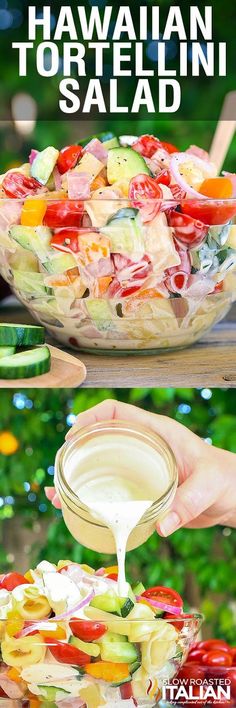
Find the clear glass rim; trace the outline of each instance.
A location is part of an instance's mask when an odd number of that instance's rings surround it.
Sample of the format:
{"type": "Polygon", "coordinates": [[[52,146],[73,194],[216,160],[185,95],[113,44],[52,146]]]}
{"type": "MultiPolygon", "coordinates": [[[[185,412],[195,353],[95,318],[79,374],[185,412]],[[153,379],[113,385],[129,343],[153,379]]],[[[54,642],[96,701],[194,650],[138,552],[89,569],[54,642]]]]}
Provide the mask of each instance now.
{"type": "MultiPolygon", "coordinates": [[[[124,202],[127,206],[127,202],[132,202],[132,200],[129,196],[126,197],[122,196],[100,198],[92,196],[88,198],[76,197],[78,198],[69,198],[65,192],[65,197],[60,196],[48,197],[46,192],[35,195],[29,195],[19,198],[20,197],[15,198],[5,197],[0,195],[0,209],[2,202],[23,204],[27,199],[34,200],[45,200],[48,204],[56,202],[64,203],[65,202],[77,203],[79,202],[83,203],[98,202],[111,203],[116,202],[120,203],[124,202]]],[[[233,196],[229,198],[211,198],[205,197],[199,193],[199,197],[193,196],[176,199],[173,197],[154,198],[137,196],[133,198],[133,201],[136,201],[146,203],[157,203],[178,206],[181,202],[181,205],[185,203],[198,203],[208,205],[216,205],[218,206],[223,204],[227,205],[236,204],[236,197],[233,196]]],[[[132,206],[126,208],[139,210],[139,207],[136,207],[132,206]]],[[[114,185],[107,185],[112,189],[114,185]]]]}
{"type": "MultiPolygon", "coordinates": [[[[192,612],[190,617],[180,616],[182,615],[176,616],[174,614],[172,618],[158,617],[151,619],[129,619],[129,616],[125,617],[115,616],[111,618],[109,616],[109,626],[112,622],[116,623],[120,621],[133,623],[142,625],[145,623],[156,625],[156,621],[163,620],[169,624],[172,624],[177,622],[184,623],[184,627],[196,621],[200,626],[204,620],[204,616],[201,612],[192,612]]],[[[80,622],[93,623],[95,621],[101,623],[105,621],[98,616],[97,619],[84,617],[73,617],[73,608],[71,614],[63,620],[57,621],[56,617],[53,617],[41,619],[25,619],[18,616],[13,618],[17,623],[18,619],[20,624],[23,620],[24,622],[25,628],[34,624],[34,623],[38,625],[48,623],[54,624],[58,623],[69,622],[73,618],[73,622],[82,623],[80,622]]],[[[0,627],[2,623],[12,622],[12,618],[10,620],[6,619],[0,619],[0,627]]],[[[26,637],[30,635],[26,635],[26,637]]]]}
{"type": "MultiPolygon", "coordinates": [[[[98,422],[76,431],[72,438],[64,443],[57,453],[55,463],[55,479],[59,493],[63,501],[70,509],[73,513],[89,513],[88,507],[82,503],[78,496],[71,488],[66,479],[64,472],[64,464],[66,460],[66,455],[73,454],[73,450],[78,444],[79,440],[83,446],[83,442],[87,442],[95,434],[99,435],[116,430],[123,433],[142,440],[153,447],[156,451],[164,457],[169,472],[170,482],[165,492],[151,506],[144,515],[138,525],[142,525],[156,517],[159,509],[164,502],[167,505],[177,487],[178,479],[177,461],[173,452],[169,445],[161,435],[140,425],[130,425],[127,421],[117,420],[108,420],[110,421],[98,422]]],[[[99,527],[106,528],[106,525],[89,520],[89,523],[95,527],[99,527]]]]}

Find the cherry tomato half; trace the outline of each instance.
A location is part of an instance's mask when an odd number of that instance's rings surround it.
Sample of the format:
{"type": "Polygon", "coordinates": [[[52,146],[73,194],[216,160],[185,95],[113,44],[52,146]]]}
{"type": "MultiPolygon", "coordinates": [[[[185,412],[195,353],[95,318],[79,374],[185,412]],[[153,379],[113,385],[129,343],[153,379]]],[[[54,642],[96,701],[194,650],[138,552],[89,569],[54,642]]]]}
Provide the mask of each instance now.
{"type": "Polygon", "coordinates": [[[196,647],[195,649],[191,650],[188,656],[188,662],[199,663],[201,663],[202,658],[205,653],[205,651],[204,649],[200,649],[196,647]]]}
{"type": "Polygon", "coordinates": [[[14,590],[17,586],[24,584],[28,584],[29,582],[24,576],[16,572],[11,572],[9,573],[4,575],[0,580],[0,589],[4,589],[10,591],[14,590]]]}
{"type": "Polygon", "coordinates": [[[50,228],[65,227],[71,227],[75,226],[79,227],[81,224],[84,211],[83,202],[74,200],[63,200],[50,202],[47,207],[46,213],[44,217],[43,223],[50,228]]]}
{"type": "Polygon", "coordinates": [[[83,151],[82,147],[78,145],[72,145],[62,149],[59,154],[57,162],[57,166],[60,174],[63,174],[70,169],[75,167],[83,151]]]}
{"type": "Polygon", "coordinates": [[[204,239],[208,231],[208,227],[205,224],[198,220],[196,220],[186,214],[181,213],[173,210],[169,212],[168,217],[168,225],[175,229],[175,237],[182,243],[187,246],[193,247],[200,244],[204,239]]]}
{"type": "MultiPolygon", "coordinates": [[[[197,643],[196,648],[199,649],[204,649],[205,652],[214,650],[227,651],[225,652],[231,653],[231,648],[224,640],[218,639],[211,639],[207,640],[203,640],[197,643]]],[[[191,654],[191,649],[190,652],[191,654]]]]}
{"type": "Polygon", "coordinates": [[[142,594],[142,596],[151,599],[173,606],[183,608],[183,601],[180,595],[176,591],[171,588],[167,588],[163,586],[156,586],[145,590],[142,594]]]}
{"type": "Polygon", "coordinates": [[[171,177],[169,171],[167,170],[162,170],[162,171],[158,176],[154,178],[154,181],[158,184],[162,185],[169,186],[171,181],[171,177]]]}
{"type": "Polygon", "coordinates": [[[116,573],[111,573],[106,576],[109,580],[110,579],[117,581],[118,579],[118,574],[116,573]]]}
{"type": "Polygon", "coordinates": [[[231,696],[234,698],[236,698],[236,668],[233,668],[228,671],[227,672],[226,676],[229,680],[230,679],[231,692],[231,696]]]}
{"type": "Polygon", "coordinates": [[[165,612],[164,615],[164,619],[166,619],[171,620],[171,624],[175,627],[177,631],[181,631],[184,625],[184,620],[190,618],[194,618],[193,614],[181,613],[181,619],[179,619],[176,615],[171,613],[165,612]]]}
{"type": "Polygon", "coordinates": [[[150,135],[143,135],[132,145],[132,149],[133,149],[144,157],[151,158],[156,151],[160,148],[161,144],[159,140],[155,137],[150,135]]]}
{"type": "Polygon", "coordinates": [[[211,650],[204,653],[203,652],[202,659],[202,664],[206,666],[211,666],[228,667],[232,666],[232,656],[228,653],[219,649],[220,650],[211,650]]]}
{"type": "Polygon", "coordinates": [[[85,666],[87,664],[91,662],[91,657],[85,653],[73,646],[55,639],[51,639],[45,638],[45,641],[53,656],[57,661],[62,663],[81,666],[85,666]]]}
{"type": "Polygon", "coordinates": [[[233,665],[235,665],[236,667],[236,647],[231,647],[230,650],[231,655],[233,659],[233,665]]]}
{"type": "Polygon", "coordinates": [[[230,203],[204,199],[194,200],[189,199],[181,203],[181,211],[194,219],[199,220],[203,223],[210,226],[215,225],[223,225],[232,219],[236,214],[236,199],[232,199],[230,203]]]}
{"type": "Polygon", "coordinates": [[[98,639],[103,636],[107,629],[106,625],[100,622],[85,621],[79,620],[75,618],[72,618],[69,623],[71,631],[72,631],[73,635],[83,641],[88,642],[94,641],[98,639]]]}
{"type": "Polygon", "coordinates": [[[179,150],[176,146],[171,143],[163,141],[161,141],[161,147],[165,150],[170,154],[177,152],[179,152],[179,150]]]}
{"type": "Polygon", "coordinates": [[[149,221],[153,219],[159,211],[161,206],[162,192],[161,188],[155,179],[145,174],[140,174],[131,179],[129,189],[129,198],[134,208],[138,208],[144,221],[149,221]]]}
{"type": "Polygon", "coordinates": [[[7,174],[2,182],[2,186],[6,194],[10,198],[23,198],[30,195],[35,194],[41,187],[40,183],[33,178],[27,177],[23,174],[16,171],[12,171],[7,174]]]}
{"type": "Polygon", "coordinates": [[[197,681],[195,680],[199,679],[203,680],[205,676],[205,668],[201,666],[196,665],[187,661],[181,668],[177,676],[178,679],[182,680],[184,679],[188,681],[191,680],[197,681]]]}
{"type": "Polygon", "coordinates": [[[72,252],[77,253],[79,250],[79,231],[71,228],[69,229],[59,229],[54,232],[51,241],[51,246],[56,249],[60,251],[67,252],[72,252]]]}

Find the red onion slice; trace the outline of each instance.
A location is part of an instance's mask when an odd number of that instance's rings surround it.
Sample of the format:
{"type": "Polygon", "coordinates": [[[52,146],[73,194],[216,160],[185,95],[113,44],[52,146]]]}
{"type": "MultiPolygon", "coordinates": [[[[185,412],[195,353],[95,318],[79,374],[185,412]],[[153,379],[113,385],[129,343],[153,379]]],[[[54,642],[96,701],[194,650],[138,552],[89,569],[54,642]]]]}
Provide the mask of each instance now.
{"type": "Polygon", "coordinates": [[[38,154],[38,150],[32,149],[31,150],[29,157],[29,163],[32,164],[35,159],[36,158],[38,154]]]}
{"type": "Polygon", "coordinates": [[[61,175],[57,167],[58,166],[55,166],[53,172],[53,177],[55,185],[55,187],[56,191],[60,191],[62,183],[62,180],[61,175]]]}
{"type": "MultiPolygon", "coordinates": [[[[90,603],[93,598],[95,593],[93,589],[85,598],[78,603],[72,608],[61,614],[51,618],[52,622],[56,622],[61,621],[69,617],[73,617],[74,613],[81,609],[85,606],[90,603]]],[[[38,629],[39,630],[43,623],[44,625],[46,621],[50,621],[45,618],[37,623],[33,623],[29,626],[24,629],[17,635],[23,637],[38,629]]]]}
{"type": "Polygon", "coordinates": [[[170,164],[170,172],[177,183],[187,194],[195,197],[199,199],[207,199],[207,197],[201,194],[196,190],[189,185],[184,178],[180,175],[179,168],[181,164],[188,162],[196,164],[202,171],[208,173],[209,177],[214,177],[215,175],[214,165],[203,160],[196,156],[188,154],[184,152],[182,153],[177,153],[172,156],[170,164]]]}
{"type": "Polygon", "coordinates": [[[172,614],[179,615],[178,616],[182,614],[182,607],[173,606],[169,604],[159,601],[154,600],[151,598],[146,598],[141,595],[137,596],[136,597],[137,601],[144,600],[148,602],[151,606],[156,607],[164,612],[167,612],[172,614]]]}

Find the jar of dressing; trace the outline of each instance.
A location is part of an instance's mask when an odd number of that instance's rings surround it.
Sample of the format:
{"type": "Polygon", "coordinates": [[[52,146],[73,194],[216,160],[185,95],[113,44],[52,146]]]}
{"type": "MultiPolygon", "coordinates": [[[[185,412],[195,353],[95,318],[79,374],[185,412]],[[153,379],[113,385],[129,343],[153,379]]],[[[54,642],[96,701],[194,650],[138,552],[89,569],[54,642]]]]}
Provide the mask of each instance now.
{"type": "Polygon", "coordinates": [[[100,553],[115,553],[117,549],[117,533],[125,535],[126,541],[126,550],[134,549],[144,543],[155,530],[156,523],[168,510],[173,500],[178,482],[177,465],[173,453],[166,442],[157,433],[131,423],[113,420],[98,423],[77,431],[72,439],[64,444],[57,452],[55,466],[55,486],[61,502],[64,520],[73,537],[81,544],[100,553]]]}

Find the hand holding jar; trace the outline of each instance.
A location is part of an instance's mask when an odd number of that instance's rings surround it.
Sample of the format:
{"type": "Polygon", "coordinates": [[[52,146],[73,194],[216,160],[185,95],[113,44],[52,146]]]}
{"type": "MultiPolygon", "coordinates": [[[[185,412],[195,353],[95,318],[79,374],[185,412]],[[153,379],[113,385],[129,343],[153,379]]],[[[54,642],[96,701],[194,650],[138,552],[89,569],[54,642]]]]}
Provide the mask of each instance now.
{"type": "MultiPolygon", "coordinates": [[[[67,435],[67,440],[71,439],[76,432],[82,428],[98,422],[113,420],[120,420],[143,426],[151,432],[161,435],[173,451],[177,462],[179,483],[172,506],[166,515],[157,526],[157,531],[160,535],[167,536],[182,527],[195,528],[205,528],[218,524],[222,524],[236,527],[236,462],[235,454],[209,445],[203,440],[179,423],[170,418],[145,411],[134,406],[113,400],[106,400],[94,407],[78,415],[76,422],[67,435]]],[[[56,508],[60,507],[60,502],[54,488],[45,488],[46,495],[56,508]]]]}

